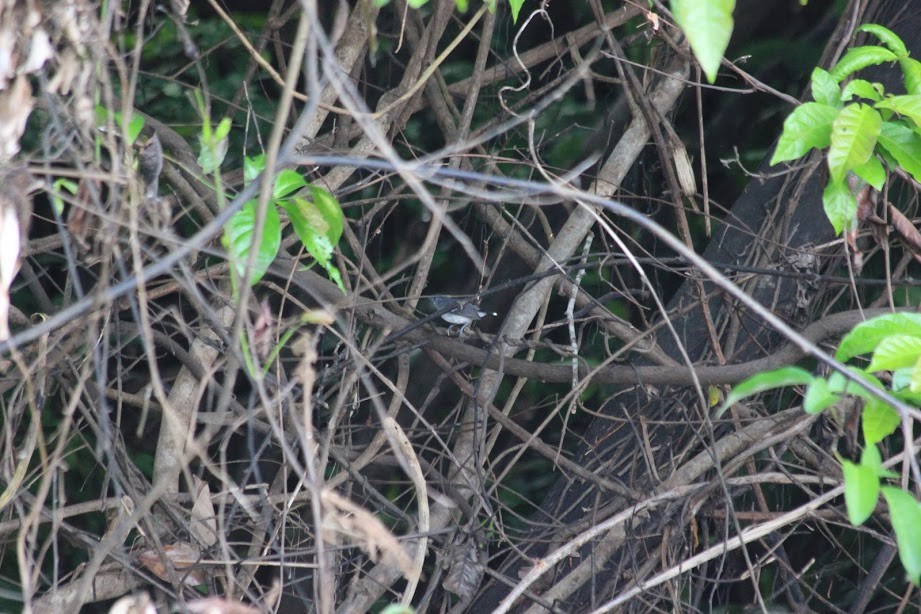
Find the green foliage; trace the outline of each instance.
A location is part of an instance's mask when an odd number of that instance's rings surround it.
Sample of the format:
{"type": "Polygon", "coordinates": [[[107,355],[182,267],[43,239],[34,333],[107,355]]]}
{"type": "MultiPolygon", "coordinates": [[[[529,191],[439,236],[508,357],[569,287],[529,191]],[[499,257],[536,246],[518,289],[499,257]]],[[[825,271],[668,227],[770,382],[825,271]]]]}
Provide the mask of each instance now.
{"type": "Polygon", "coordinates": [[[827,160],[830,178],[823,192],[823,202],[826,214],[837,234],[854,226],[857,208],[855,193],[864,183],[881,190],[887,177],[887,166],[898,165],[916,180],[921,180],[921,63],[909,57],[907,49],[899,37],[889,30],[876,24],[868,24],[859,29],[877,37],[884,44],[851,48],[829,72],[816,67],[812,76],[812,94],[814,102],[804,103],[790,114],[784,124],[784,130],[771,161],[771,165],[800,158],[813,149],[828,149],[827,160]],[[858,79],[841,87],[842,81],[863,68],[889,62],[899,62],[907,95],[887,95],[882,85],[858,79]],[[849,183],[848,178],[852,173],[856,181],[849,183]]]}
{"type": "MultiPolygon", "coordinates": [[[[838,372],[826,378],[815,376],[797,367],[785,367],[772,371],[758,374],[735,386],[719,412],[745,397],[772,389],[795,385],[807,385],[803,406],[809,413],[818,413],[834,405],[846,394],[858,397],[863,400],[861,419],[864,448],[859,464],[840,458],[845,486],[844,493],[849,521],[857,527],[872,515],[881,489],[887,500],[902,562],[912,582],[918,585],[921,578],[921,506],[908,491],[881,485],[881,479],[897,479],[899,475],[884,468],[876,444],[893,434],[902,422],[895,408],[871,395],[864,386],[857,386],[838,372]]],[[[921,313],[896,313],[882,316],[860,323],[842,339],[836,354],[837,360],[846,361],[871,353],[870,362],[863,368],[852,367],[851,371],[869,386],[884,389],[881,380],[872,374],[883,371],[891,374],[891,394],[903,401],[917,406],[921,405],[921,332],[921,313]]]]}
{"type": "Polygon", "coordinates": [[[71,194],[71,196],[76,195],[79,185],[75,182],[65,178],[59,178],[53,182],[53,190],[51,200],[53,208],[60,217],[64,212],[64,201],[60,194],[65,190],[71,194]]]}
{"type": "Polygon", "coordinates": [[[144,126],[144,118],[139,115],[132,114],[127,123],[124,122],[121,112],[112,112],[101,105],[97,105],[95,109],[96,125],[97,129],[104,130],[107,126],[110,119],[117,129],[125,128],[125,139],[128,146],[132,145],[136,140],[144,126]]]}
{"type": "Polygon", "coordinates": [[[218,171],[227,154],[229,145],[228,137],[230,133],[231,123],[229,118],[223,118],[216,128],[212,129],[209,113],[200,91],[195,90],[194,95],[196,104],[202,119],[202,125],[199,137],[200,152],[198,162],[204,173],[211,174],[218,171]]]}
{"type": "Polygon", "coordinates": [[[905,568],[909,579],[914,585],[921,585],[921,505],[912,495],[905,491],[894,487],[883,487],[882,490],[888,504],[892,523],[895,533],[901,562],[905,568]]]}
{"type": "Polygon", "coordinates": [[[732,12],[735,6],[735,0],[672,0],[671,4],[673,17],[684,32],[695,55],[710,83],[714,82],[719,68],[720,62],[729,42],[733,28],[732,12]]]}
{"type": "Polygon", "coordinates": [[[843,460],[842,467],[845,484],[845,500],[849,521],[855,526],[862,525],[872,514],[876,505],[880,489],[880,481],[872,467],[843,460]]]}
{"type": "Polygon", "coordinates": [[[256,257],[249,280],[254,286],[261,279],[277,255],[281,241],[281,223],[279,214],[273,203],[268,203],[262,235],[255,237],[255,226],[257,215],[257,201],[251,200],[244,204],[241,210],[232,217],[224,229],[223,244],[233,265],[238,278],[243,278],[250,253],[256,250],[256,257]]]}
{"type": "MultiPolygon", "coordinates": [[[[224,230],[223,244],[233,265],[235,280],[243,277],[250,253],[256,249],[256,260],[248,282],[254,285],[260,280],[276,257],[280,247],[282,219],[278,209],[283,210],[305,248],[326,271],[330,278],[345,292],[341,276],[332,259],[333,252],[341,237],[344,227],[344,217],[340,205],[333,195],[318,186],[310,185],[302,175],[293,170],[285,169],[279,173],[274,182],[272,196],[267,205],[265,223],[260,236],[255,236],[255,229],[257,200],[249,200],[230,220],[224,230]],[[310,198],[305,198],[304,189],[311,194],[310,198]]],[[[244,159],[244,182],[248,184],[255,180],[265,167],[265,155],[244,159]]]]}

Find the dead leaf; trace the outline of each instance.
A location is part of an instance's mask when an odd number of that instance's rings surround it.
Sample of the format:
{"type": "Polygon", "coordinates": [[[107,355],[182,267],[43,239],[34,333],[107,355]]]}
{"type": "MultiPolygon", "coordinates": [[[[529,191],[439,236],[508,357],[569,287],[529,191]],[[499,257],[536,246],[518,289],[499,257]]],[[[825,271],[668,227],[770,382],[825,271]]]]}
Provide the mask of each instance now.
{"type": "Polygon", "coordinates": [[[267,359],[272,349],[275,336],[275,322],[270,304],[266,298],[260,303],[260,310],[254,325],[253,339],[255,348],[258,356],[263,360],[267,359]]]}
{"type": "MultiPolygon", "coordinates": [[[[207,576],[204,569],[194,567],[201,557],[200,551],[191,544],[184,542],[173,543],[163,546],[163,552],[184,584],[193,587],[207,583],[207,576]]],[[[169,582],[169,574],[165,563],[154,548],[140,553],[137,558],[138,562],[159,578],[169,582]]]]}
{"type": "Polygon", "coordinates": [[[28,118],[33,108],[32,90],[27,77],[18,75],[8,90],[0,92],[0,164],[12,158],[20,149],[19,141],[25,129],[28,118]]]}
{"type": "Polygon", "coordinates": [[[193,475],[193,487],[196,494],[191,513],[190,531],[201,543],[210,547],[217,543],[217,524],[215,511],[208,483],[193,475]]]}
{"type": "Polygon", "coordinates": [[[902,239],[906,246],[916,257],[921,256],[921,234],[907,217],[898,209],[890,203],[888,207],[890,218],[894,229],[902,239]]]}
{"type": "Polygon", "coordinates": [[[374,563],[379,560],[400,570],[406,578],[412,578],[416,573],[410,556],[399,542],[377,517],[343,497],[332,491],[328,490],[322,492],[322,500],[325,510],[323,532],[324,538],[328,543],[360,547],[374,563]]]}

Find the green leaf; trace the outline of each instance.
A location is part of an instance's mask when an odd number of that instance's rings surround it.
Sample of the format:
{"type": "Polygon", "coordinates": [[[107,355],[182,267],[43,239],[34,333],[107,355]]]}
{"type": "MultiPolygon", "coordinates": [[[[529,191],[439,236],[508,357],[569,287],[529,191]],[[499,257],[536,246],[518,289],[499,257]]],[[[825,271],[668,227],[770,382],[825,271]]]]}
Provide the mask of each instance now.
{"type": "Polygon", "coordinates": [[[870,372],[885,370],[893,370],[914,365],[921,354],[921,337],[908,335],[892,335],[881,340],[875,350],[870,364],[866,370],[870,372]]]}
{"type": "Polygon", "coordinates": [[[258,250],[249,283],[254,286],[263,276],[276,257],[281,243],[281,230],[280,219],[277,209],[272,203],[268,204],[262,236],[257,238],[254,234],[257,202],[253,199],[244,204],[243,208],[230,219],[225,227],[222,241],[237,275],[242,279],[252,249],[258,250]]]}
{"type": "Polygon", "coordinates": [[[735,6],[735,0],[671,0],[673,17],[685,34],[693,51],[710,83],[714,82],[717,75],[721,59],[728,45],[733,28],[732,12],[735,6]]]}
{"type": "Polygon", "coordinates": [[[300,189],[308,185],[308,184],[302,175],[290,169],[286,169],[281,171],[275,181],[273,191],[273,198],[278,199],[283,198],[300,189]]]}
{"type": "Polygon", "coordinates": [[[821,68],[817,67],[813,70],[811,78],[812,94],[813,98],[817,103],[835,106],[839,104],[841,92],[838,82],[833,79],[829,73],[821,68]]]}
{"type": "Polygon", "coordinates": [[[840,98],[842,102],[847,102],[855,96],[873,101],[877,101],[881,100],[884,94],[884,87],[878,83],[871,83],[862,79],[854,79],[847,84],[843,90],[840,98]]]}
{"type": "Polygon", "coordinates": [[[855,219],[857,207],[856,198],[845,182],[836,183],[830,180],[823,193],[823,202],[824,210],[835,231],[836,235],[840,234],[845,228],[850,227],[855,219]]]}
{"type": "Polygon", "coordinates": [[[517,24],[518,17],[521,9],[524,3],[524,0],[509,0],[509,5],[512,13],[513,23],[517,24]]]}
{"type": "Polygon", "coordinates": [[[200,153],[198,158],[198,162],[204,173],[208,174],[212,173],[220,167],[228,151],[229,144],[227,139],[217,139],[213,136],[207,137],[203,134],[199,135],[200,153]]]}
{"type": "Polygon", "coordinates": [[[78,184],[71,180],[64,178],[59,178],[53,182],[52,201],[52,206],[58,215],[62,215],[64,211],[64,203],[63,198],[58,194],[63,190],[69,191],[71,195],[75,195],[79,188],[78,184]]]}
{"type": "MultiPolygon", "coordinates": [[[[144,118],[137,114],[132,113],[130,119],[127,124],[125,136],[128,145],[133,144],[136,140],[144,126],[145,122],[144,118]]],[[[101,105],[96,105],[95,109],[96,127],[99,129],[105,129],[109,116],[109,112],[107,108],[101,105]]],[[[116,130],[121,130],[123,123],[123,115],[119,112],[112,113],[112,120],[116,130]]]]}
{"type": "Polygon", "coordinates": [[[847,369],[858,381],[846,377],[841,373],[836,371],[828,376],[829,389],[836,393],[853,395],[867,400],[876,398],[867,391],[865,386],[861,385],[860,380],[875,388],[880,389],[884,388],[880,380],[870,373],[858,368],[849,365],[847,369]]]}
{"type": "Polygon", "coordinates": [[[878,24],[865,24],[856,29],[858,31],[870,33],[877,37],[893,54],[900,58],[907,56],[908,52],[904,43],[894,32],[878,24]]]}
{"type": "Polygon", "coordinates": [[[133,144],[136,140],[144,126],[145,121],[142,116],[133,114],[129,122],[128,122],[126,138],[129,145],[133,144]]]}
{"type": "Polygon", "coordinates": [[[850,461],[842,460],[842,467],[845,485],[844,493],[849,522],[856,527],[862,524],[873,514],[879,495],[880,485],[879,477],[873,467],[858,465],[850,461]]]}
{"type": "Polygon", "coordinates": [[[903,124],[896,122],[883,122],[878,140],[880,146],[905,170],[917,181],[921,181],[921,136],[903,124]]]}
{"type": "Polygon", "coordinates": [[[783,131],[771,160],[771,166],[781,162],[800,158],[814,148],[822,149],[829,145],[833,122],[838,115],[839,109],[835,106],[813,102],[802,104],[791,112],[784,122],[783,131]]]}
{"type": "Polygon", "coordinates": [[[810,414],[818,414],[838,401],[839,395],[831,390],[826,380],[817,376],[809,384],[807,388],[803,403],[803,410],[810,414]]]}
{"type": "Polygon", "coordinates": [[[918,393],[921,392],[921,358],[915,364],[912,370],[909,387],[909,390],[914,393],[918,393]]]}
{"type": "Polygon", "coordinates": [[[878,443],[891,434],[899,427],[901,421],[897,412],[887,404],[874,398],[866,400],[861,416],[861,421],[865,444],[870,445],[878,443]]]}
{"type": "Polygon", "coordinates": [[[265,165],[265,154],[260,154],[254,157],[244,157],[244,184],[247,185],[253,181],[264,169],[265,165]]]}
{"type": "Polygon", "coordinates": [[[835,356],[838,361],[845,362],[853,357],[874,351],[882,340],[890,336],[900,334],[921,337],[921,314],[913,313],[894,313],[882,315],[860,323],[856,326],[842,339],[835,356]]]}
{"type": "MultiPolygon", "coordinates": [[[[329,214],[329,203],[317,198],[313,203],[298,196],[281,203],[287,212],[297,235],[306,249],[327,272],[331,279],[345,292],[340,273],[332,261],[333,252],[342,231],[341,216],[337,226],[329,214]]],[[[338,211],[338,202],[335,207],[338,211]]]]}
{"type": "Polygon", "coordinates": [[[867,162],[872,154],[883,123],[878,111],[866,104],[856,103],[844,107],[833,122],[830,147],[827,156],[830,173],[834,182],[843,182],[848,171],[867,162]]]}
{"type": "Polygon", "coordinates": [[[900,477],[897,473],[883,467],[881,456],[877,447],[875,444],[869,444],[865,446],[861,456],[861,465],[872,468],[878,477],[883,478],[889,478],[894,479],[900,477]]]}
{"type": "Polygon", "coordinates": [[[909,95],[891,96],[875,104],[875,108],[890,109],[903,116],[910,118],[916,125],[921,126],[921,94],[913,94],[909,95]]]}
{"type": "Polygon", "coordinates": [[[344,216],[340,205],[338,201],[333,195],[323,188],[313,185],[310,188],[314,204],[320,211],[323,221],[327,226],[325,233],[333,245],[337,245],[343,233],[344,225],[344,216]]]}
{"type": "Polygon", "coordinates": [[[220,122],[214,133],[213,138],[216,140],[223,140],[227,138],[229,134],[231,127],[231,119],[224,117],[220,122]]]}
{"type": "Polygon", "coordinates": [[[814,378],[812,374],[798,367],[789,366],[757,374],[734,386],[717,413],[721,415],[728,407],[747,397],[769,390],[789,386],[810,384],[814,378]]]}
{"type": "Polygon", "coordinates": [[[901,561],[911,582],[916,585],[921,584],[921,507],[911,494],[898,488],[885,486],[881,489],[889,507],[892,525],[895,532],[901,561]]]}
{"type": "Polygon", "coordinates": [[[830,72],[832,76],[836,81],[840,82],[851,74],[869,66],[898,60],[897,56],[890,51],[882,47],[876,46],[861,46],[849,49],[842,58],[833,68],[830,72]]]}
{"type": "Polygon", "coordinates": [[[853,172],[864,181],[874,187],[876,190],[881,191],[885,183],[886,177],[886,172],[884,167],[877,157],[871,156],[864,164],[853,169],[853,172]]]}
{"type": "Polygon", "coordinates": [[[901,70],[902,70],[905,89],[908,94],[913,95],[921,94],[921,62],[912,58],[904,57],[899,60],[901,70]]]}

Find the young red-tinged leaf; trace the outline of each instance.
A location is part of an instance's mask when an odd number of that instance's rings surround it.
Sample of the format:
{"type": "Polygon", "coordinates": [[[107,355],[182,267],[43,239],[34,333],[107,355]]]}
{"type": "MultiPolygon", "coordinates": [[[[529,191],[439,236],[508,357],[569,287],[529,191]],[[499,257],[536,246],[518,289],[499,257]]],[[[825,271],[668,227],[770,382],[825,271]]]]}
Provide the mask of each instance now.
{"type": "Polygon", "coordinates": [[[849,521],[855,526],[863,524],[872,514],[877,502],[880,488],[880,482],[875,470],[870,466],[859,465],[843,459],[842,464],[845,486],[845,499],[849,521]]]}
{"type": "Polygon", "coordinates": [[[733,27],[732,13],[735,6],[735,0],[671,0],[672,14],[684,33],[709,82],[714,83],[722,57],[728,45],[733,27]]]}
{"type": "Polygon", "coordinates": [[[879,345],[882,340],[890,336],[900,334],[921,337],[921,314],[913,313],[895,313],[884,315],[862,322],[856,326],[843,338],[835,355],[837,360],[844,362],[855,356],[871,352],[879,345]]]}
{"type": "Polygon", "coordinates": [[[833,68],[830,73],[835,80],[839,82],[843,80],[851,74],[866,67],[883,63],[896,61],[898,57],[890,51],[882,47],[876,46],[862,46],[849,49],[838,63],[833,68]]]}
{"type": "Polygon", "coordinates": [[[824,210],[837,235],[841,233],[844,229],[852,226],[855,219],[857,208],[857,202],[854,194],[845,182],[835,182],[830,180],[823,193],[823,202],[824,210]]]}
{"type": "Polygon", "coordinates": [[[827,156],[829,170],[833,182],[843,182],[847,172],[866,163],[872,154],[881,130],[882,120],[878,111],[868,105],[858,103],[845,106],[832,123],[830,146],[827,156]]]}
{"type": "Polygon", "coordinates": [[[256,201],[249,201],[232,217],[225,227],[222,241],[237,275],[243,277],[251,250],[256,249],[257,253],[249,284],[254,285],[260,280],[276,257],[281,243],[281,230],[279,214],[274,204],[268,203],[262,236],[257,238],[254,234],[256,215],[256,201]]]}
{"type": "Polygon", "coordinates": [[[910,493],[898,488],[886,486],[882,488],[883,494],[888,504],[893,528],[895,532],[900,558],[910,580],[915,585],[921,584],[921,505],[910,493]]]}
{"type": "Polygon", "coordinates": [[[800,105],[785,119],[783,131],[771,160],[771,165],[800,158],[814,148],[822,149],[829,146],[833,123],[839,112],[839,107],[813,102],[800,105]]]}
{"type": "Polygon", "coordinates": [[[866,399],[861,416],[861,422],[864,440],[867,445],[874,445],[893,433],[900,426],[900,418],[897,412],[887,404],[874,398],[866,399]]]}

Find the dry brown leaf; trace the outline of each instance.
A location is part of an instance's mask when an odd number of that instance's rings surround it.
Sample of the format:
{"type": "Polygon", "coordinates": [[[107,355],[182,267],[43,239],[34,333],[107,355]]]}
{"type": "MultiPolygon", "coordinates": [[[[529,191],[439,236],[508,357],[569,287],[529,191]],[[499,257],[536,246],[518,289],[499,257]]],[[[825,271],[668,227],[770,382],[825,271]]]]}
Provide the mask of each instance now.
{"type": "Polygon", "coordinates": [[[275,321],[270,304],[266,298],[260,304],[260,311],[254,324],[253,339],[255,348],[258,356],[263,360],[267,359],[272,349],[275,336],[275,321]]]}
{"type": "MultiPolygon", "coordinates": [[[[173,543],[163,546],[163,552],[184,584],[194,587],[207,583],[207,576],[203,568],[192,568],[201,557],[200,551],[191,544],[184,542],[173,543]]],[[[169,575],[166,565],[155,549],[150,549],[140,553],[137,558],[139,563],[162,580],[169,581],[169,575]]]]}
{"type": "Polygon", "coordinates": [[[476,539],[470,535],[460,534],[447,550],[446,557],[448,569],[443,585],[444,589],[464,599],[472,598],[479,589],[484,574],[486,562],[486,552],[478,546],[476,539]]]}
{"type": "Polygon", "coordinates": [[[0,92],[0,163],[10,159],[21,149],[19,141],[25,129],[28,118],[33,108],[34,103],[31,87],[27,78],[23,75],[19,75],[8,90],[0,92]]]}
{"type": "Polygon", "coordinates": [[[196,494],[191,513],[190,531],[201,543],[210,547],[217,543],[217,526],[215,510],[211,497],[210,488],[208,483],[193,475],[193,487],[196,494]]]}
{"type": "Polygon", "coordinates": [[[907,217],[898,209],[890,203],[888,206],[890,218],[894,229],[899,235],[908,248],[916,257],[921,255],[921,234],[907,217]]]}
{"type": "Polygon", "coordinates": [[[374,563],[379,560],[400,570],[406,578],[412,579],[415,573],[411,557],[399,542],[377,517],[343,497],[332,491],[327,490],[322,492],[322,500],[325,510],[323,531],[325,541],[335,544],[360,547],[374,563]]]}

